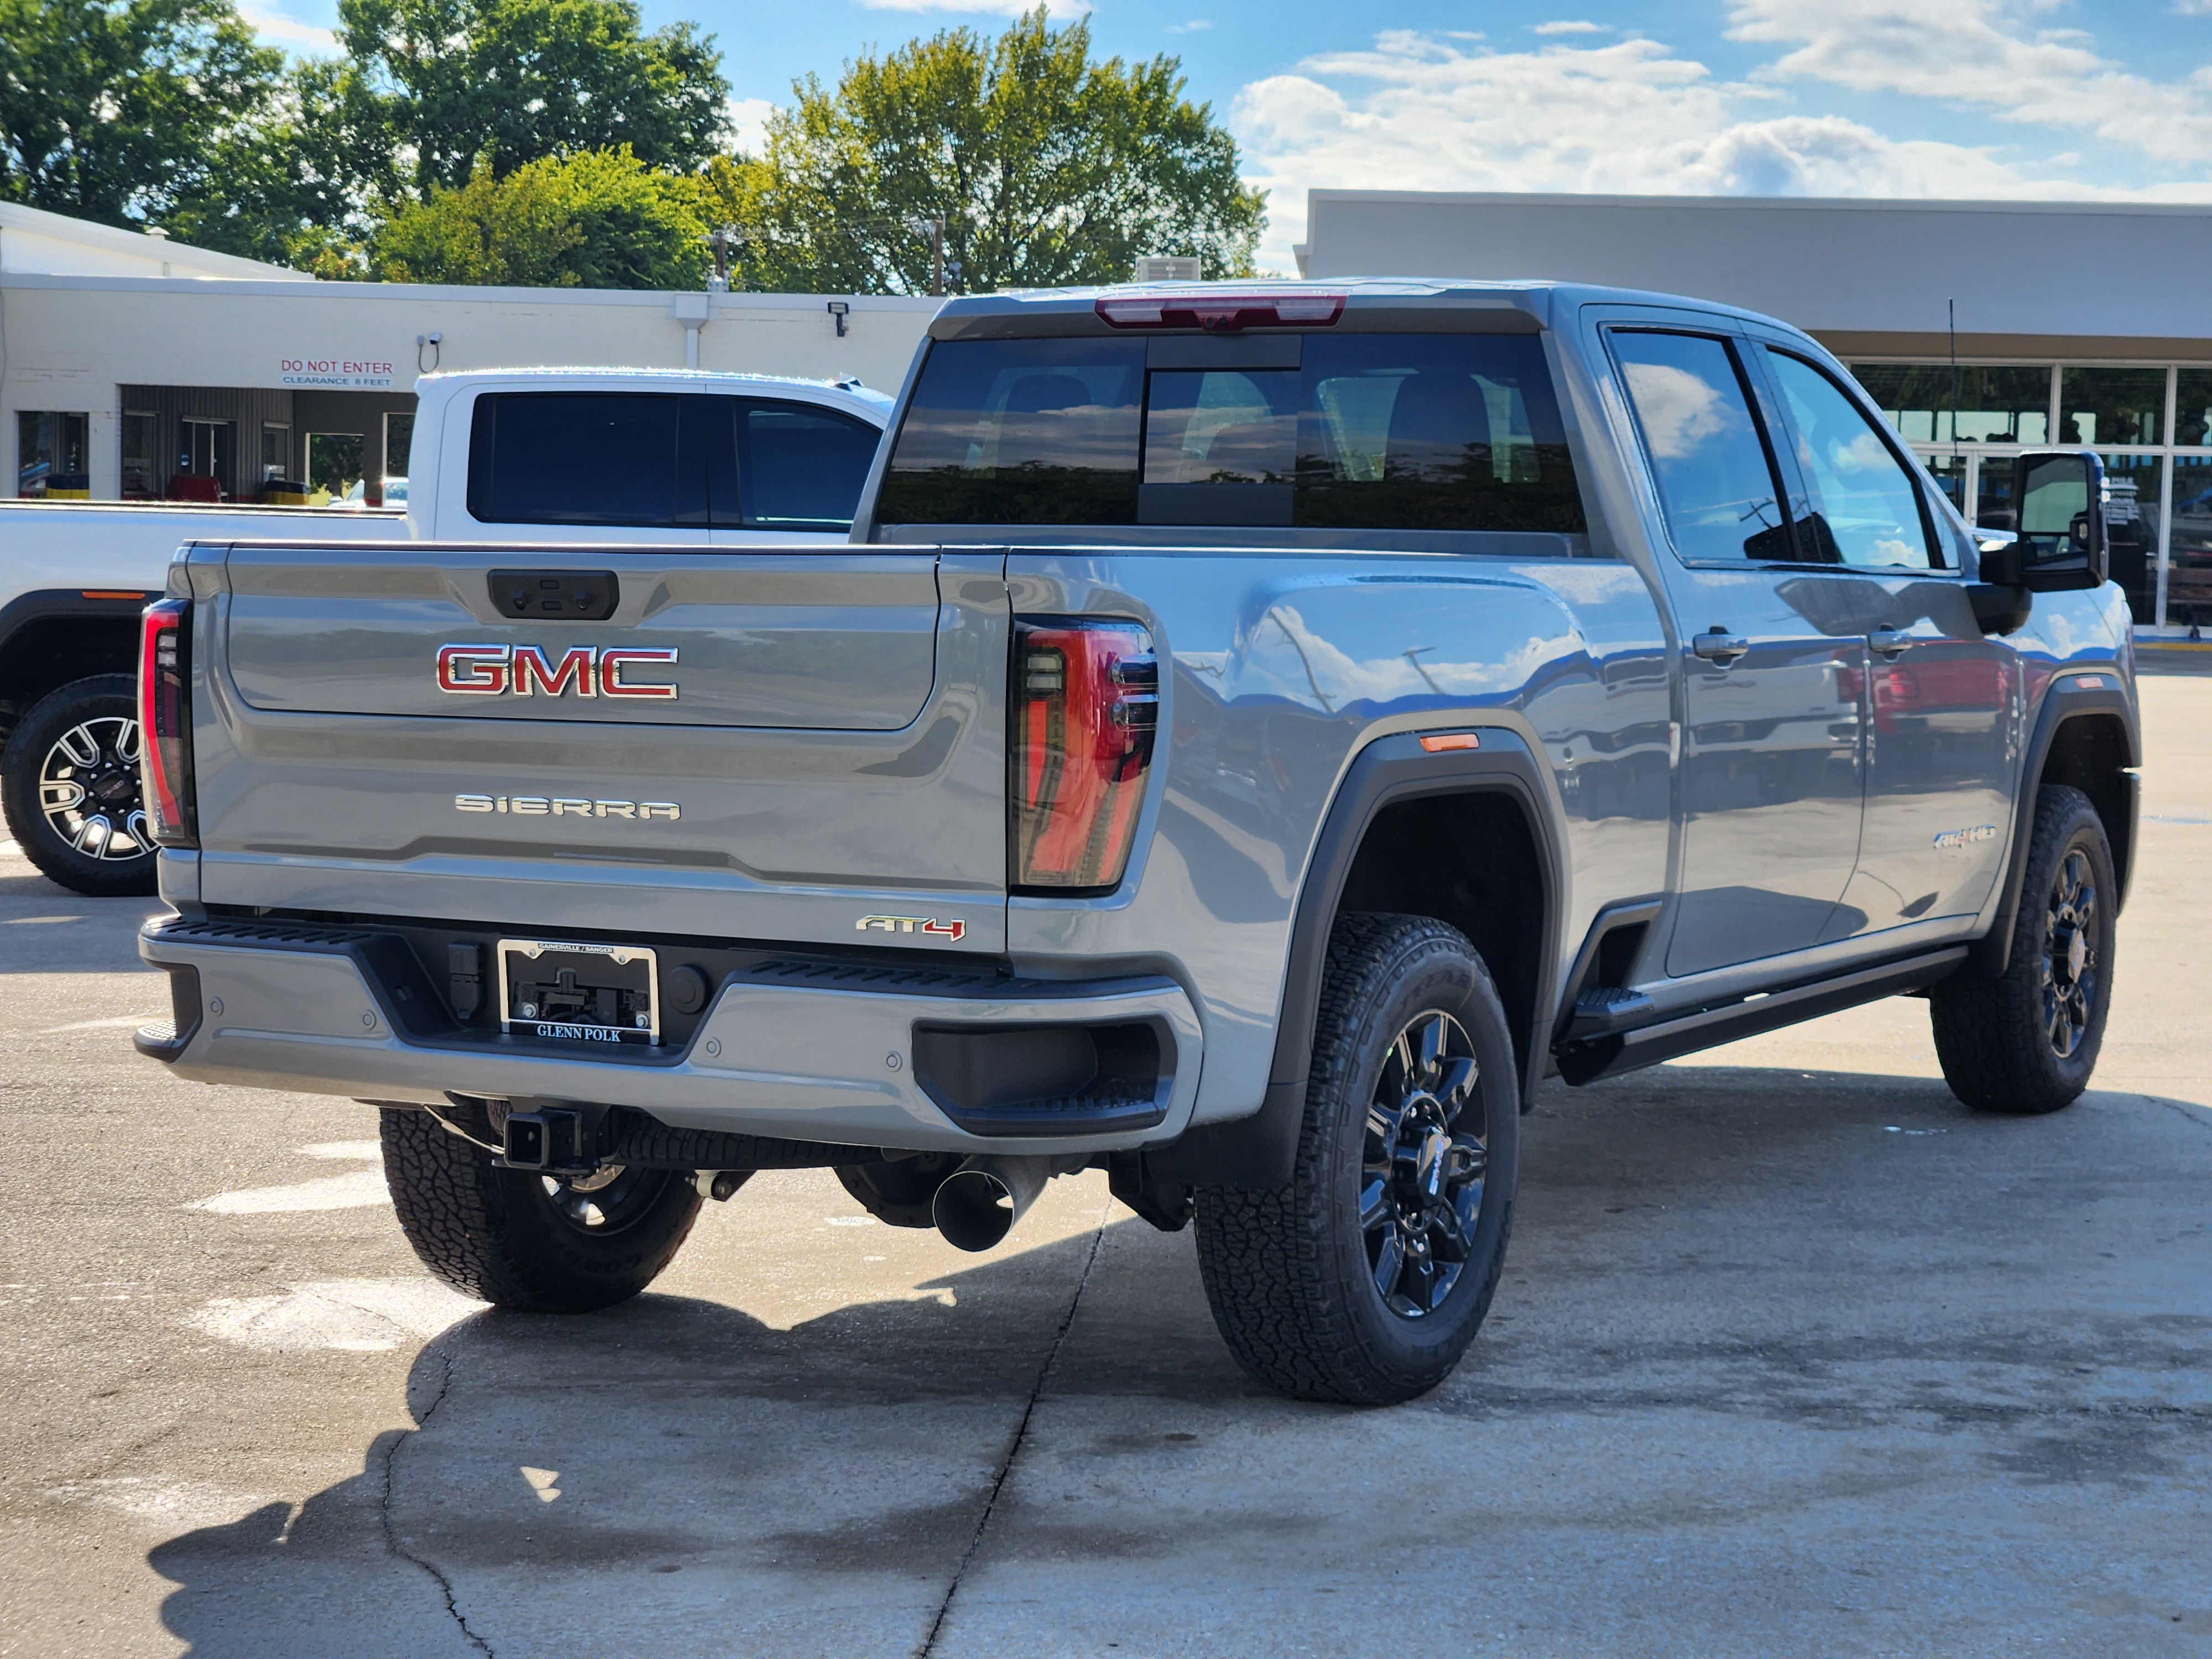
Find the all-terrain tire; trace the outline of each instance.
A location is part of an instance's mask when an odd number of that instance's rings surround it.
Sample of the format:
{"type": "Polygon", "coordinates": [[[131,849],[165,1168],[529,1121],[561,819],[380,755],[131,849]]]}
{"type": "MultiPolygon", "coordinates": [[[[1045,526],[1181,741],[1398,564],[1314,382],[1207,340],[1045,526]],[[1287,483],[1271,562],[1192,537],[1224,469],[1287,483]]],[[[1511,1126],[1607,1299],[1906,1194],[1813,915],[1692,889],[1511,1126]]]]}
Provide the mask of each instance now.
{"type": "Polygon", "coordinates": [[[0,803],[9,834],[32,863],[53,882],[90,896],[137,896],[156,891],[155,854],[143,817],[135,745],[137,718],[135,677],[112,673],[83,678],[59,687],[35,703],[13,731],[0,758],[0,803]],[[83,832],[92,817],[106,821],[112,832],[86,842],[90,852],[74,844],[50,815],[41,793],[51,772],[61,773],[57,787],[75,781],[91,788],[81,806],[60,809],[83,832]],[[75,764],[64,742],[90,756],[90,764],[75,764]],[[106,848],[118,845],[133,848],[124,856],[102,856],[106,848]],[[117,738],[131,744],[126,752],[117,750],[117,738]],[[128,828],[141,825],[143,838],[128,828]]]}
{"type": "MultiPolygon", "coordinates": [[[[1292,1181],[1274,1191],[1206,1186],[1194,1193],[1194,1224],[1200,1273],[1218,1330],[1239,1363],[1257,1382],[1295,1397],[1366,1404],[1400,1403],[1434,1388],[1455,1366],[1486,1315],[1503,1266],[1517,1177],[1520,1085],[1507,1018],[1486,966],[1462,933],[1431,918],[1363,913],[1341,918],[1333,931],[1316,1021],[1311,1070],[1292,1181]],[[1400,1035],[1437,1030],[1434,1016],[1447,1016],[1476,1071],[1458,1086],[1464,1140],[1479,1130],[1484,1159],[1479,1177],[1462,1172],[1460,1191],[1474,1182],[1472,1218],[1455,1222],[1449,1246],[1462,1258],[1428,1308],[1385,1291],[1384,1279],[1401,1285],[1409,1252],[1434,1264],[1446,1255],[1427,1234],[1417,1253],[1401,1237],[1398,1269],[1389,1267],[1391,1224],[1366,1224],[1382,1206],[1418,1203],[1429,1152],[1417,1148],[1411,1188],[1375,1179],[1376,1146],[1402,1146],[1407,1125],[1445,1094],[1441,1085],[1426,1096],[1391,1081],[1409,1075],[1400,1035]],[[1390,1101],[1413,1102],[1392,1115],[1390,1101]]],[[[1417,1074],[1441,1078],[1440,1066],[1417,1074]]]]}
{"type": "MultiPolygon", "coordinates": [[[[630,1170],[605,1189],[609,1212],[599,1228],[578,1224],[562,1206],[596,1194],[549,1194],[544,1179],[534,1173],[495,1167],[489,1150],[453,1133],[425,1109],[386,1107],[380,1112],[380,1138],[387,1182],[404,1233],[427,1268],[456,1291],[507,1310],[577,1314],[605,1308],[638,1295],[667,1266],[688,1235],[702,1202],[693,1182],[679,1170],[630,1170]]],[[[448,1110],[447,1115],[481,1139],[490,1137],[489,1120],[479,1110],[465,1115],[448,1110]]]]}
{"type": "Polygon", "coordinates": [[[1996,980],[1952,977],[1932,988],[1929,1003],[1936,1050],[1946,1082],[1961,1102],[1979,1110],[2013,1115],[2047,1115],[2069,1104],[2086,1089],[2099,1055],[2110,1003],[2118,883],[2105,828],[2087,796],[2071,787],[2051,785],[2039,789],[2007,969],[1996,980]]]}

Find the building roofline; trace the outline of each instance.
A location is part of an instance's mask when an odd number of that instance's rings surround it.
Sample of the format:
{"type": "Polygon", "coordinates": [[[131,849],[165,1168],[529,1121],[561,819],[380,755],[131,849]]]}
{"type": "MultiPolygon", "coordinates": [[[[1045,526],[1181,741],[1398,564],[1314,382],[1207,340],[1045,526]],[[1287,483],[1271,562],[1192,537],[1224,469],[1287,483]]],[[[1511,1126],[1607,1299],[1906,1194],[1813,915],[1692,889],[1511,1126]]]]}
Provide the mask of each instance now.
{"type": "MultiPolygon", "coordinates": [[[[187,269],[198,273],[185,280],[258,280],[287,283],[313,280],[308,273],[289,270],[287,267],[226,253],[161,237],[12,203],[0,202],[0,230],[13,228],[58,241],[187,269]]],[[[52,273],[9,273],[26,275],[45,275],[52,273]]]]}
{"type": "Polygon", "coordinates": [[[2056,215],[2191,216],[2212,218],[2212,195],[2202,203],[2172,203],[2148,201],[1904,198],[1703,195],[1607,195],[1572,193],[1469,192],[1328,189],[1315,188],[1307,192],[1310,209],[1324,202],[1417,203],[1461,205],[1496,204],[1593,207],[1659,207],[1684,210],[1720,209],[1917,211],[2056,215]]]}
{"type": "Polygon", "coordinates": [[[450,302],[495,301],[542,305],[606,305],[635,307],[666,312],[675,299],[711,297],[719,310],[818,310],[830,300],[848,303],[858,310],[933,313],[946,302],[935,296],[731,292],[705,295],[701,290],[610,289],[573,288],[501,287],[368,282],[326,282],[304,276],[224,279],[215,288],[204,279],[185,276],[100,276],[11,271],[0,272],[0,288],[246,295],[259,294],[295,298],[308,295],[400,302],[450,302]]]}

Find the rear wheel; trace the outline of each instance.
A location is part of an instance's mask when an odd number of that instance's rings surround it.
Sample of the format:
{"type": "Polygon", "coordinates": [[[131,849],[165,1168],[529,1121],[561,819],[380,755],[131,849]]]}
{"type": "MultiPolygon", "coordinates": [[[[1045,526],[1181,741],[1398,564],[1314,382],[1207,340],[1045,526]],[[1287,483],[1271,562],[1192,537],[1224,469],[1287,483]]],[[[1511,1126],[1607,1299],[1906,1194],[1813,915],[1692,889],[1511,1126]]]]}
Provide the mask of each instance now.
{"type": "Polygon", "coordinates": [[[2069,786],[2048,786],[2040,789],[2007,970],[1996,980],[1948,979],[1929,994],[1932,1028],[1944,1079],[1960,1101],[1980,1110],[2014,1115],[2044,1115],[2069,1105],[2087,1088],[2100,1049],[2110,1000],[2117,881],[2103,824],[2087,796],[2069,786]]]}
{"type": "Polygon", "coordinates": [[[1257,1381],[1295,1396],[1371,1404],[1401,1402],[1435,1387],[1455,1364],[1486,1314],[1503,1263],[1517,1175],[1519,1087],[1506,1017],[1485,963],[1459,932],[1430,918],[1363,914],[1342,919],[1332,934],[1299,1146],[1291,1183],[1273,1192],[1202,1187],[1194,1195],[1200,1272],[1218,1329],[1239,1362],[1257,1381]]]}
{"type": "Polygon", "coordinates": [[[702,1201],[693,1182],[682,1171],[608,1166],[591,1176],[570,1182],[495,1165],[488,1145],[491,1125],[479,1109],[453,1119],[477,1139],[463,1139],[424,1109],[384,1108],[380,1130],[387,1182],[404,1233],[426,1267],[440,1279],[466,1296],[521,1311],[575,1313],[605,1308],[639,1294],[666,1267],[689,1233],[702,1201]]]}
{"type": "Polygon", "coordinates": [[[9,833],[34,866],[57,884],[88,896],[143,896],[155,891],[155,847],[141,800],[138,721],[133,676],[104,675],[81,679],[58,689],[35,704],[12,733],[0,760],[0,798],[9,833]]]}

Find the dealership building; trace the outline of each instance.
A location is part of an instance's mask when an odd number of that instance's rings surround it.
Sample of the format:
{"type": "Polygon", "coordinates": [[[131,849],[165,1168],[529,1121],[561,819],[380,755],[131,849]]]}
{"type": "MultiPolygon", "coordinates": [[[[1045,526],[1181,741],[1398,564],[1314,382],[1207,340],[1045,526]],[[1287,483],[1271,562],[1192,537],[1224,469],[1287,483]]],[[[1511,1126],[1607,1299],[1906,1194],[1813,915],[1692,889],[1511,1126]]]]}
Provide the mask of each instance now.
{"type": "Polygon", "coordinates": [[[1804,329],[1844,360],[1968,516],[2002,524],[2010,457],[2024,447],[2085,445],[2101,454],[2112,489],[2113,568],[2142,628],[2212,621],[2212,206],[1775,198],[1560,196],[1318,191],[1310,193],[1307,240],[1296,250],[1302,273],[1314,279],[1381,273],[1474,278],[1547,278],[1683,293],[1753,308],[1804,329]]]}
{"type": "Polygon", "coordinates": [[[317,282],[300,272],[8,204],[0,204],[0,430],[13,438],[15,494],[70,498],[307,501],[360,486],[365,499],[380,500],[383,478],[404,475],[418,377],[433,370],[526,366],[686,368],[842,380],[896,390],[939,301],[930,298],[650,292],[317,282]]]}
{"type": "MultiPolygon", "coordinates": [[[[1299,270],[1315,281],[1359,274],[1566,280],[1686,293],[1752,307],[1805,328],[1849,363],[1902,435],[1970,515],[2000,524],[2009,457],[2024,447],[2081,443],[2100,453],[2112,487],[2113,568],[2142,627],[2172,630],[2212,613],[2212,206],[1471,194],[1313,191],[1299,270]]],[[[118,499],[304,500],[404,475],[416,378],[432,370],[532,365],[679,367],[860,380],[895,390],[939,301],[927,298],[511,289],[316,282],[298,272],[0,203],[0,431],[12,434],[17,494],[118,499]]]]}

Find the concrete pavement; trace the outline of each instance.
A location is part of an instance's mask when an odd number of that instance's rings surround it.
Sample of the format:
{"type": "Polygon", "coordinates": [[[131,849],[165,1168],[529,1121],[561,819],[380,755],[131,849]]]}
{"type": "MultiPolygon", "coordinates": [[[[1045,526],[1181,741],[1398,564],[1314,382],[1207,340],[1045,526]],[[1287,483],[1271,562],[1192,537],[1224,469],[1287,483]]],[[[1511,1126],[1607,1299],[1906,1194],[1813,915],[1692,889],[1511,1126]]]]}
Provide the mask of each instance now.
{"type": "Polygon", "coordinates": [[[0,860],[0,1100],[13,1133],[0,1194],[0,1655],[1334,1655],[1381,1647],[1544,1654],[2201,1654],[2212,1650],[2212,1089],[2203,895],[2212,885],[2212,677],[2147,678],[2146,823],[2098,1091],[2049,1121],[1978,1119],[1942,1089],[1918,1001],[1891,1001],[1583,1091],[1549,1088],[1527,1128],[1516,1234],[1492,1322],[1459,1373],[1431,1398],[1384,1413],[1297,1406],[1253,1390],[1212,1334],[1186,1236],[1159,1236],[1111,1204],[1097,1176],[1057,1182],[1008,1245],[981,1259],[871,1221],[826,1174],[766,1175],[715,1206],[654,1292],[610,1314],[556,1322],[487,1314],[422,1275],[380,1192],[371,1112],[349,1103],[179,1084],[129,1051],[128,1026],[165,1004],[130,946],[145,904],[82,901],[0,860]]]}

